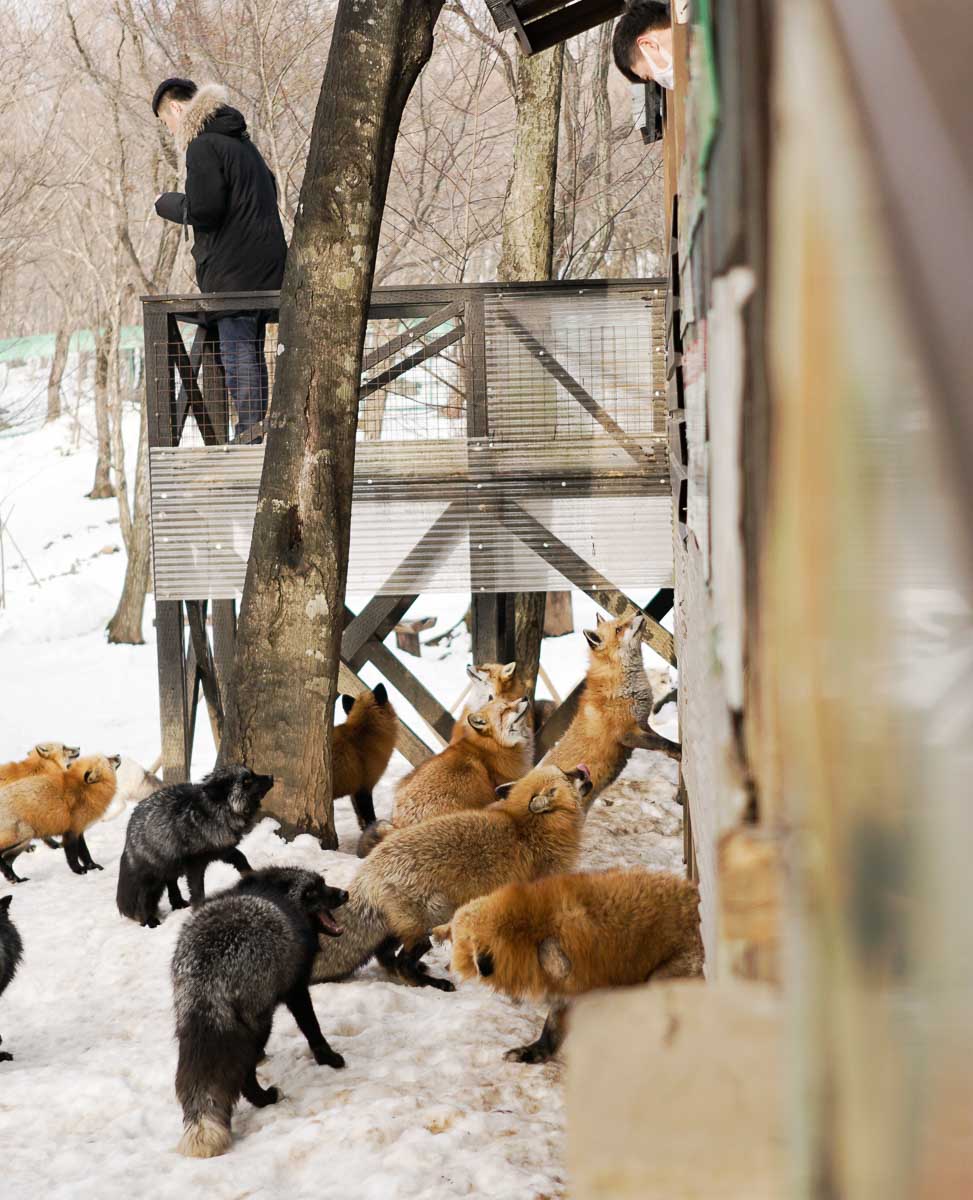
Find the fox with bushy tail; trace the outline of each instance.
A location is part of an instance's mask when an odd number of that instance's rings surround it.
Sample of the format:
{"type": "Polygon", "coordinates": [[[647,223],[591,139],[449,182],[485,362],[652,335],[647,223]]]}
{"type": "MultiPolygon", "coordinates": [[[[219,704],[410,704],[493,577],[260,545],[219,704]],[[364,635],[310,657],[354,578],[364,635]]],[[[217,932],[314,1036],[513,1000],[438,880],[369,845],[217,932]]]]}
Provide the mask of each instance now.
{"type": "Polygon", "coordinates": [[[241,1094],[258,1108],[276,1103],[280,1096],[276,1087],[263,1088],[255,1072],[271,1031],[275,1009],[281,1002],[288,1007],[319,1065],[344,1067],[344,1059],[331,1049],[321,1031],[310,998],[308,982],[320,934],[339,939],[343,931],[331,914],[348,900],[347,892],[327,886],[322,876],[298,868],[268,868],[250,874],[234,888],[203,903],[181,933],[171,962],[179,1053],[175,1088],[183,1113],[185,1131],[177,1149],[188,1157],[215,1157],[231,1148],[231,1112],[241,1094]]]}

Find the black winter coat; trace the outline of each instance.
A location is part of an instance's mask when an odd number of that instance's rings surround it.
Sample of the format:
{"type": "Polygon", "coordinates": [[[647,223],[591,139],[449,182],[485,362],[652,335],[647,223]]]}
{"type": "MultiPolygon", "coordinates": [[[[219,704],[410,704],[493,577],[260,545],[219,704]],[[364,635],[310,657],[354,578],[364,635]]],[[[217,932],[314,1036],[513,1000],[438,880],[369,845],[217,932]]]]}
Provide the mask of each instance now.
{"type": "Polygon", "coordinates": [[[193,250],[198,286],[202,292],[229,292],[279,289],[283,278],[287,247],[277,207],[277,191],[274,177],[250,138],[241,112],[220,103],[201,125],[200,131],[189,141],[186,152],[186,193],[165,193],[156,201],[156,213],[167,219],[192,225],[195,234],[193,250]]]}

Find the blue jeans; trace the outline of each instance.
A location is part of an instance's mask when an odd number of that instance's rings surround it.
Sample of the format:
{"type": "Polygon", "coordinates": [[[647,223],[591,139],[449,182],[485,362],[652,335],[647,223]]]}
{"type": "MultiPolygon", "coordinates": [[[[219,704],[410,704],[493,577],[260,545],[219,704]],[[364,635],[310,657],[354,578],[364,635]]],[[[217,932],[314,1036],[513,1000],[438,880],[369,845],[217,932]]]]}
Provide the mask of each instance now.
{"type": "Polygon", "coordinates": [[[220,354],[228,390],[236,409],[235,436],[239,436],[266,417],[269,396],[269,382],[264,350],[267,316],[266,312],[254,312],[248,314],[224,317],[217,320],[220,344],[220,354]]]}

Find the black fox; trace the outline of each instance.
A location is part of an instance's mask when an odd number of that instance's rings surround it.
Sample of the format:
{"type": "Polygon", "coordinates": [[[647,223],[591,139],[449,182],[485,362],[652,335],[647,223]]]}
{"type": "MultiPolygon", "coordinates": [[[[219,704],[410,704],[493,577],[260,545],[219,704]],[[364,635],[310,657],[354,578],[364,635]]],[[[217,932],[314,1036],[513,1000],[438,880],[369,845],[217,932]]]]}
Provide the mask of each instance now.
{"type": "Polygon", "coordinates": [[[120,913],[150,928],[159,925],[158,906],[163,890],[167,890],[172,909],[187,907],[178,887],[178,876],[186,874],[192,904],[204,900],[204,876],[207,865],[214,860],[225,860],[243,873],[251,870],[250,864],[236,846],[256,822],[261,801],[273,785],[273,776],[259,775],[240,765],[216,769],[199,784],[186,783],[160,790],[137,804],[130,818],[120,864],[116,901],[120,913]]]}
{"type": "MultiPolygon", "coordinates": [[[[2,994],[13,978],[22,956],[23,947],[21,938],[9,915],[12,896],[8,894],[0,899],[0,994],[2,994]]],[[[10,1061],[13,1057],[10,1053],[0,1050],[0,1061],[10,1061]]]]}
{"type": "Polygon", "coordinates": [[[180,933],[172,963],[177,1038],[180,1045],[175,1090],[183,1110],[185,1131],[178,1148],[187,1157],[211,1157],[224,1153],[231,1145],[230,1124],[232,1109],[241,1094],[259,1108],[279,1100],[277,1088],[261,1088],[255,1071],[269,1036],[276,1007],[283,1002],[292,1013],[318,1064],[341,1068],[345,1060],[331,1049],[320,1029],[308,989],[311,967],[319,948],[318,936],[339,937],[343,932],[330,913],[347,902],[347,892],[326,886],[322,876],[298,868],[268,868],[250,874],[232,889],[204,902],[180,933]]]}

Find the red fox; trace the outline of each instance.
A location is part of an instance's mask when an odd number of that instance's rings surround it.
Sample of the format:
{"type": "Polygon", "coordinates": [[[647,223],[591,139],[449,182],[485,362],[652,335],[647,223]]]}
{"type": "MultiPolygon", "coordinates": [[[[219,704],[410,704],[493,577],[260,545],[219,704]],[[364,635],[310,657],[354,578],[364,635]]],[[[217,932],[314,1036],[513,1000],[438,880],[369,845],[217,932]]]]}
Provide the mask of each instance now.
{"type": "Polygon", "coordinates": [[[541,1062],[555,1054],[564,1038],[567,999],[598,988],[629,986],[663,978],[696,976],[702,974],[703,950],[700,936],[697,886],[684,877],[665,872],[638,870],[611,870],[606,872],[550,876],[528,883],[512,883],[457,910],[450,925],[434,930],[435,937],[452,937],[452,970],[463,979],[478,977],[494,989],[515,998],[549,999],[555,1001],[541,1034],[535,1043],[507,1052],[512,1061],[541,1062]]]}
{"type": "Polygon", "coordinates": [[[482,807],[496,800],[495,788],[521,777],[531,768],[533,739],[529,723],[529,700],[522,697],[516,700],[495,699],[467,716],[462,737],[452,742],[441,752],[418,767],[399,784],[396,794],[392,825],[399,828],[436,816],[465,809],[482,807]]]}
{"type": "Polygon", "coordinates": [[[318,982],[345,978],[375,954],[392,974],[414,985],[453,990],[450,982],[430,977],[419,960],[429,947],[428,931],[448,920],[459,906],[513,880],[523,881],[572,868],[577,858],[587,810],[590,779],[584,763],[569,772],[550,766],[537,767],[513,785],[508,797],[485,808],[436,817],[391,833],[369,856],[350,885],[348,903],[337,916],[345,931],[342,939],[321,944],[311,981],[318,982]]]}
{"type": "Polygon", "coordinates": [[[397,738],[397,718],[383,683],[376,688],[355,698],[345,695],[340,698],[347,718],[344,724],[334,729],[332,759],[334,799],[349,794],[361,830],[375,822],[373,790],[387,768],[397,738]]]}
{"type": "Polygon", "coordinates": [[[630,759],[633,748],[641,746],[661,750],[673,757],[680,757],[680,746],[651,731],[648,724],[653,701],[641,654],[641,632],[646,618],[640,612],[634,616],[610,621],[599,616],[597,629],[583,631],[588,642],[590,663],[584,690],[579,700],[576,714],[565,734],[541,761],[563,766],[585,761],[591,770],[594,796],[598,795],[616,779],[630,759]]]}
{"type": "MultiPolygon", "coordinates": [[[[494,699],[514,699],[525,695],[527,690],[517,670],[517,663],[513,661],[505,664],[487,663],[478,666],[468,665],[466,669],[472,683],[467,702],[455,724],[451,738],[454,742],[464,736],[465,721],[470,712],[477,711],[494,699]]],[[[528,721],[531,732],[536,732],[554,709],[552,700],[535,700],[529,709],[528,721]]]]}
{"type": "Polygon", "coordinates": [[[529,701],[524,697],[516,701],[494,700],[465,719],[463,737],[450,743],[443,751],[422,763],[399,783],[391,822],[377,822],[365,830],[358,844],[358,857],[364,857],[394,828],[403,828],[433,817],[486,806],[497,799],[495,789],[520,777],[530,768],[533,756],[533,740],[528,721],[529,701]]]}
{"type": "Polygon", "coordinates": [[[40,774],[50,773],[56,775],[67,768],[80,754],[80,749],[57,742],[42,742],[34,746],[24,759],[0,765],[0,788],[21,779],[40,774]]]}
{"type": "MultiPolygon", "coordinates": [[[[116,789],[115,769],[120,763],[120,756],[93,755],[80,758],[59,776],[41,775],[22,779],[0,790],[0,852],[21,850],[34,838],[62,835],[66,859],[71,870],[79,874],[101,867],[92,860],[84,838],[85,829],[103,816],[110,804],[116,789]]],[[[10,882],[23,882],[15,874],[11,865],[0,856],[0,869],[10,882]]]]}

